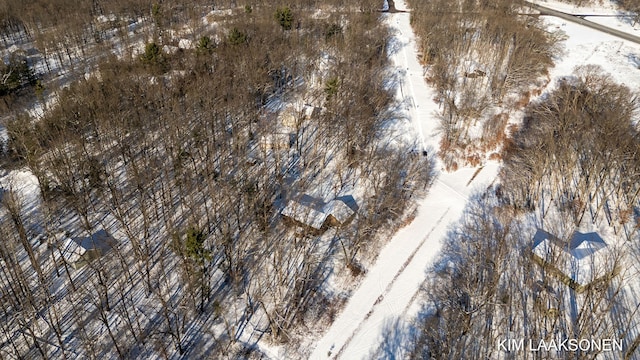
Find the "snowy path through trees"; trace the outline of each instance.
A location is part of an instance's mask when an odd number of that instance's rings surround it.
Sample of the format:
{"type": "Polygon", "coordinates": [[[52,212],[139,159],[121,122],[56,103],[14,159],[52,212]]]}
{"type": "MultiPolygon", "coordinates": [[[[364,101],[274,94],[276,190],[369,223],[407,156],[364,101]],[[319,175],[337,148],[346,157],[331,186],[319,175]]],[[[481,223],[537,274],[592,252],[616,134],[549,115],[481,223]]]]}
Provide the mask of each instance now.
{"type": "MultiPolygon", "coordinates": [[[[370,269],[358,289],[354,292],[346,306],[320,341],[311,355],[311,359],[325,359],[329,358],[358,359],[370,357],[378,351],[387,358],[401,356],[407,339],[402,336],[405,321],[411,320],[419,308],[412,302],[424,279],[426,269],[439,252],[441,241],[451,224],[458,220],[462,214],[469,195],[477,188],[484,187],[495,178],[498,166],[492,163],[486,166],[467,187],[476,169],[464,168],[456,172],[440,174],[418,207],[418,214],[412,223],[398,231],[382,250],[376,262],[370,269]]],[[[403,74],[402,85],[398,95],[407,106],[406,111],[425,148],[431,154],[439,147],[438,120],[435,114],[438,105],[433,102],[436,93],[425,82],[422,67],[418,61],[414,35],[409,23],[409,13],[399,12],[386,14],[388,22],[395,33],[393,42],[398,45],[397,51],[392,55],[394,63],[403,74]]],[[[403,0],[397,0],[396,7],[400,10],[407,9],[403,0]]]]}
{"type": "MultiPolygon", "coordinates": [[[[410,225],[400,230],[387,244],[359,287],[352,295],[347,305],[317,345],[310,359],[334,359],[403,358],[412,339],[407,327],[420,309],[418,304],[414,301],[425,276],[425,271],[437,256],[448,227],[459,219],[469,196],[475,190],[485,188],[496,176],[498,168],[497,163],[489,163],[479,172],[477,177],[473,178],[474,169],[464,168],[456,172],[438,174],[427,196],[420,203],[418,215],[410,225]]],[[[406,114],[419,134],[423,145],[432,155],[439,146],[438,119],[435,115],[439,105],[434,104],[435,92],[425,83],[423,69],[419,63],[414,34],[409,23],[409,13],[398,12],[386,14],[388,22],[394,32],[393,44],[398,46],[397,51],[392,55],[394,63],[401,74],[401,88],[398,95],[405,105],[406,114]]],[[[608,69],[613,68],[612,75],[620,82],[634,82],[638,74],[630,69],[631,64],[623,54],[634,53],[634,49],[612,36],[576,25],[566,25],[564,21],[551,18],[550,22],[567,35],[566,46],[571,49],[551,71],[552,79],[571,73],[576,65],[594,63],[601,64],[608,69]]],[[[395,5],[400,10],[406,10],[404,0],[397,0],[395,5]]]]}

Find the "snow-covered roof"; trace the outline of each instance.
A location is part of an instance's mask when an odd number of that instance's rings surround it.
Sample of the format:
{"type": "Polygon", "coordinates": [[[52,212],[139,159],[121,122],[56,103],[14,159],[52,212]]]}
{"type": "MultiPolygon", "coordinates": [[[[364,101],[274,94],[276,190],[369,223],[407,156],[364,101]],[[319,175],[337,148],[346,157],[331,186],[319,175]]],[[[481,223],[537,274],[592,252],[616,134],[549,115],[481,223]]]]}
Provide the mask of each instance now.
{"type": "Polygon", "coordinates": [[[84,255],[89,251],[93,250],[97,250],[100,254],[104,254],[110,250],[115,246],[115,240],[104,230],[99,230],[90,236],[83,238],[66,238],[63,242],[61,249],[65,262],[73,263],[82,260],[84,255]]]}
{"type": "Polygon", "coordinates": [[[62,245],[61,250],[64,260],[70,263],[74,263],[81,260],[83,255],[87,252],[87,248],[83,247],[77,242],[74,239],[68,238],[64,240],[62,245]]]}
{"type": "Polygon", "coordinates": [[[288,133],[276,133],[274,134],[269,134],[261,136],[260,141],[260,146],[265,150],[273,149],[274,150],[279,150],[289,148],[291,141],[291,135],[288,133]]]}
{"type": "Polygon", "coordinates": [[[288,145],[290,141],[291,135],[288,133],[271,133],[273,134],[268,134],[261,136],[260,141],[266,143],[270,144],[275,143],[285,143],[288,145]]]}
{"type": "Polygon", "coordinates": [[[297,117],[293,110],[292,109],[288,109],[287,111],[282,112],[279,116],[280,121],[283,127],[295,128],[297,124],[297,117]]]}
{"type": "Polygon", "coordinates": [[[189,49],[193,48],[193,43],[191,40],[182,38],[184,39],[180,39],[178,44],[178,48],[183,49],[189,49]]]}
{"type": "Polygon", "coordinates": [[[179,49],[180,48],[176,46],[164,45],[163,48],[162,47],[164,53],[171,54],[175,54],[179,49]]]}
{"type": "Polygon", "coordinates": [[[295,105],[291,106],[287,106],[284,110],[280,112],[278,116],[280,122],[282,126],[290,128],[294,128],[296,127],[301,116],[304,118],[309,119],[313,118],[317,116],[321,113],[322,109],[318,107],[309,104],[305,104],[300,107],[295,105]]]}
{"type": "Polygon", "coordinates": [[[601,237],[595,232],[589,233],[584,234],[579,232],[574,232],[573,236],[569,245],[569,250],[572,256],[577,259],[583,259],[593,255],[598,251],[606,247],[607,245],[601,237]]]}
{"type": "Polygon", "coordinates": [[[323,211],[325,213],[328,215],[332,215],[336,220],[342,224],[346,222],[355,212],[341,200],[332,200],[324,206],[323,211]]]}
{"type": "Polygon", "coordinates": [[[297,201],[291,200],[282,211],[281,214],[290,218],[298,222],[306,225],[318,230],[322,228],[327,216],[322,210],[322,207],[314,206],[316,204],[308,203],[302,203],[297,201]]]}
{"type": "Polygon", "coordinates": [[[328,216],[331,215],[341,224],[345,223],[354,213],[354,210],[350,207],[341,199],[335,199],[325,203],[318,199],[305,195],[299,200],[293,200],[289,201],[286,207],[282,210],[281,214],[294,220],[318,230],[322,228],[328,216]]]}
{"type": "Polygon", "coordinates": [[[313,106],[309,104],[305,104],[303,108],[304,115],[309,119],[310,119],[316,116],[321,112],[321,108],[314,106],[313,106]]]}
{"type": "Polygon", "coordinates": [[[574,232],[569,242],[563,242],[556,237],[539,228],[534,237],[534,244],[533,253],[547,263],[553,266],[580,286],[584,286],[604,276],[609,269],[610,264],[607,264],[607,245],[601,237],[596,233],[581,233],[577,231],[574,232]]]}

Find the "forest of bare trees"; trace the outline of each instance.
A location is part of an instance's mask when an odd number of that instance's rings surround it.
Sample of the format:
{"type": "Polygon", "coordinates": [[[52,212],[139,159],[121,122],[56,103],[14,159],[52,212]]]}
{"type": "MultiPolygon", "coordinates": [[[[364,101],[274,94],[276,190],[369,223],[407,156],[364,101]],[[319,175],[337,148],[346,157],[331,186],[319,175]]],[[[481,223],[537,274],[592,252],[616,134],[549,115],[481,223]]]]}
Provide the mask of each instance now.
{"type": "Polygon", "coordinates": [[[37,54],[29,56],[29,66],[44,62],[39,74],[43,88],[8,95],[24,101],[8,102],[4,120],[8,135],[1,162],[6,171],[0,211],[1,262],[1,356],[11,358],[168,358],[183,355],[193,359],[213,354],[223,358],[261,356],[255,338],[302,347],[302,329],[327,322],[343,295],[325,291],[324,282],[332,272],[348,279],[366,270],[363,260],[373,256],[379,243],[379,229],[388,231],[403,222],[413,197],[429,185],[431,166],[428,158],[413,151],[413,144],[391,144],[386,126],[397,118],[387,59],[388,29],[380,22],[377,2],[300,2],[281,7],[267,2],[240,6],[233,1],[212,4],[160,2],[32,2],[28,4],[2,2],[2,37],[5,45],[33,47],[37,54]],[[285,224],[280,213],[287,201],[308,193],[329,199],[358,191],[357,213],[352,222],[317,235],[285,224]],[[64,259],[66,239],[88,238],[105,228],[114,238],[107,254],[77,269],[64,259]],[[297,112],[289,143],[283,147],[261,147],[261,141],[281,134],[281,113],[299,103],[322,109],[311,117],[297,112]],[[172,34],[185,25],[195,46],[178,47],[172,34]],[[137,42],[141,51],[124,56],[111,50],[137,42]],[[12,177],[34,178],[35,191],[28,193],[12,177]],[[45,109],[36,115],[26,109],[36,104],[45,109]]]}
{"type": "Polygon", "coordinates": [[[524,123],[505,152],[505,164],[500,175],[501,183],[471,201],[460,224],[449,232],[439,261],[429,271],[425,285],[425,309],[417,324],[418,334],[412,358],[456,359],[461,358],[507,358],[520,359],[558,356],[555,352],[539,353],[526,350],[505,352],[498,345],[500,340],[511,339],[606,338],[622,339],[623,352],[586,351],[570,354],[580,359],[607,358],[635,358],[640,344],[637,321],[639,308],[633,291],[627,286],[638,277],[638,247],[640,243],[638,184],[640,140],[637,119],[637,95],[626,86],[615,83],[600,67],[579,67],[546,96],[526,108],[524,123]],[[610,250],[597,269],[614,269],[614,276],[605,278],[582,291],[575,291],[558,277],[557,273],[535,261],[532,252],[537,227],[551,232],[568,244],[575,229],[588,228],[605,229],[610,250]]]}
{"type": "Polygon", "coordinates": [[[632,24],[635,26],[640,20],[640,1],[636,0],[624,0],[619,2],[619,6],[623,9],[629,12],[631,16],[632,24]]]}
{"type": "MultiPolygon", "coordinates": [[[[0,358],[262,358],[260,343],[281,345],[292,358],[305,357],[311,336],[330,323],[387,236],[411,218],[415,199],[429,189],[433,164],[428,157],[393,133],[400,107],[388,55],[390,32],[381,20],[378,0],[342,0],[239,3],[235,1],[18,1],[0,0],[0,134],[7,134],[0,146],[0,358]],[[309,194],[323,202],[352,197],[352,220],[315,231],[282,216],[284,206],[309,194]],[[106,231],[111,235],[103,254],[81,264],[68,260],[69,242],[90,240],[106,231]]],[[[637,267],[620,265],[639,260],[640,163],[636,92],[613,81],[601,68],[583,67],[557,84],[556,88],[530,105],[528,100],[547,84],[557,39],[515,1],[410,1],[411,17],[428,79],[436,90],[443,141],[438,153],[448,169],[477,164],[493,156],[505,159],[498,183],[470,201],[463,220],[447,234],[439,261],[427,273],[424,310],[416,325],[412,358],[536,358],[534,354],[500,353],[496,341],[516,335],[528,338],[599,336],[623,338],[628,359],[639,349],[638,305],[627,302],[627,279],[638,275],[637,267]],[[578,294],[533,259],[531,246],[536,226],[552,231],[564,242],[583,224],[608,227],[616,241],[608,260],[613,268],[627,269],[578,294]],[[526,118],[509,136],[505,130],[512,109],[523,109],[526,118]]],[[[633,1],[620,2],[633,11],[633,1]]]]}
{"type": "Polygon", "coordinates": [[[523,209],[539,209],[544,219],[549,208],[555,207],[570,215],[571,222],[577,226],[585,221],[594,222],[604,219],[611,226],[620,226],[620,230],[630,236],[634,231],[627,228],[633,223],[634,211],[640,199],[640,185],[636,180],[640,170],[640,158],[639,131],[636,119],[638,107],[636,94],[626,86],[615,83],[601,68],[594,66],[576,68],[575,74],[561,81],[558,87],[544,100],[530,106],[527,110],[522,127],[515,136],[514,143],[506,149],[505,165],[501,177],[507,190],[504,196],[511,205],[523,209]]]}
{"type": "MultiPolygon", "coordinates": [[[[626,284],[638,274],[634,271],[626,271],[579,294],[559,280],[553,272],[540,266],[531,257],[532,238],[535,232],[532,216],[518,217],[500,205],[494,195],[488,194],[473,200],[459,226],[448,234],[439,260],[429,272],[424,287],[424,310],[416,325],[418,335],[413,340],[415,344],[411,357],[415,359],[466,359],[487,358],[528,359],[566,357],[585,359],[604,358],[611,359],[632,358],[636,336],[637,318],[639,309],[625,288],[626,284]],[[590,339],[614,338],[622,340],[623,352],[590,351],[580,352],[530,351],[528,346],[518,350],[506,351],[498,345],[504,339],[524,339],[535,343],[567,338],[590,339]]],[[[627,248],[616,248],[607,259],[607,265],[614,266],[622,264],[627,248]]],[[[572,227],[559,221],[551,229],[568,234],[572,227]]]]}
{"type": "MultiPolygon", "coordinates": [[[[635,296],[629,285],[638,275],[639,213],[640,203],[638,182],[640,151],[637,117],[637,94],[627,87],[616,83],[600,67],[588,66],[578,68],[546,95],[528,106],[529,97],[540,92],[534,88],[548,81],[538,82],[552,63],[556,39],[545,31],[537,19],[524,15],[516,3],[440,2],[414,2],[413,25],[418,35],[429,78],[439,92],[444,138],[440,154],[451,167],[461,161],[473,164],[475,159],[465,158],[472,146],[479,146],[481,153],[495,149],[496,140],[504,146],[501,156],[505,159],[499,183],[471,201],[462,220],[449,232],[439,261],[428,271],[424,289],[423,313],[416,320],[411,357],[416,359],[545,358],[560,355],[554,352],[504,351],[497,344],[504,339],[621,338],[623,353],[594,351],[572,353],[573,358],[635,358],[640,347],[637,319],[639,310],[635,296]],[[537,227],[559,235],[560,242],[569,242],[573,231],[580,227],[608,229],[608,240],[612,248],[602,267],[623,270],[579,293],[559,279],[556,272],[537,263],[532,255],[533,240],[537,227]],[[505,136],[506,114],[496,112],[497,107],[508,108],[526,106],[523,125],[513,128],[513,137],[505,136]]],[[[628,10],[634,11],[630,2],[623,2],[628,10]]]]}
{"type": "Polygon", "coordinates": [[[521,2],[507,1],[490,2],[482,1],[408,1],[412,8],[411,21],[418,37],[418,45],[422,52],[422,59],[427,69],[428,79],[437,91],[443,137],[439,154],[448,168],[453,169],[465,164],[476,165],[485,160],[487,154],[493,153],[497,156],[506,137],[505,130],[511,109],[518,106],[543,84],[556,47],[554,37],[546,31],[539,19],[525,14],[521,2]]]}

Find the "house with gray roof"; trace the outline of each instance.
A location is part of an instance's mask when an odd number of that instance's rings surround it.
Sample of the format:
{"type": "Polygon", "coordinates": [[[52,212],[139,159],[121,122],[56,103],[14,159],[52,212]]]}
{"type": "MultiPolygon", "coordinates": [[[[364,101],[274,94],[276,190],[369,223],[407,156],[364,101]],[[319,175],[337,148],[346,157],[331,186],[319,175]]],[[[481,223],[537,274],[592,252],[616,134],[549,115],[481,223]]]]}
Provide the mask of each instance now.
{"type": "Polygon", "coordinates": [[[534,259],[542,266],[557,276],[564,282],[576,291],[581,292],[594,283],[609,279],[617,273],[611,258],[611,253],[607,244],[597,232],[584,233],[575,230],[569,240],[563,240],[539,228],[533,238],[533,246],[532,251],[534,259]]]}

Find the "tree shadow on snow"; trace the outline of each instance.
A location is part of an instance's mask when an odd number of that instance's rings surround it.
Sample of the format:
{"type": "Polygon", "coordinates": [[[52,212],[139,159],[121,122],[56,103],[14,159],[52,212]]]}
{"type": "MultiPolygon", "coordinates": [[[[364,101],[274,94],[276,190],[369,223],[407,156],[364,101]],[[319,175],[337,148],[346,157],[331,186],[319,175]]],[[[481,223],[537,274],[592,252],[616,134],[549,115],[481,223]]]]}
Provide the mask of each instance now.
{"type": "Polygon", "coordinates": [[[413,348],[413,344],[417,336],[417,329],[410,323],[399,318],[395,317],[393,318],[387,318],[384,323],[381,334],[379,338],[379,344],[378,348],[370,352],[367,359],[405,359],[409,353],[413,348]]]}

